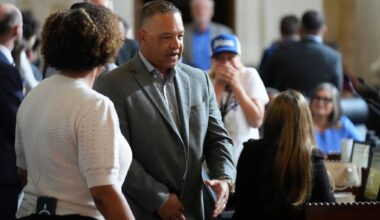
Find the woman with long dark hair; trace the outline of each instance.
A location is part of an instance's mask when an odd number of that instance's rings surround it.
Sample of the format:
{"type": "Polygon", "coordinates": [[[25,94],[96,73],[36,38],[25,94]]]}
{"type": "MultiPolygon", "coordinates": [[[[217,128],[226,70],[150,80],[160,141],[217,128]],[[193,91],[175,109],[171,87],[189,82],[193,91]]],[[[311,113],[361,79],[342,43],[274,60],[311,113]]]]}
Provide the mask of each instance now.
{"type": "Polygon", "coordinates": [[[262,219],[293,219],[297,218],[304,203],[310,201],[318,202],[329,201],[335,201],[330,187],[322,153],[316,147],[313,130],[313,123],[307,100],[298,92],[291,90],[279,93],[268,106],[264,122],[263,138],[259,140],[251,140],[245,143],[243,152],[240,157],[237,169],[236,192],[235,196],[236,208],[234,219],[246,219],[246,216],[263,216],[262,219]]]}

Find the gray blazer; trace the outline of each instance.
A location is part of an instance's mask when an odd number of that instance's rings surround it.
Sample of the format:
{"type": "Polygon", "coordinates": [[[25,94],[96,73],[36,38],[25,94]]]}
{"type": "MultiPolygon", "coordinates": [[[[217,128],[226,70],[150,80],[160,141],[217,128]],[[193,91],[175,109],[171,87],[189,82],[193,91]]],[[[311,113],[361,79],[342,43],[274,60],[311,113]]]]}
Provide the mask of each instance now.
{"type": "Polygon", "coordinates": [[[183,64],[179,64],[175,67],[176,71],[175,82],[176,84],[180,118],[183,129],[182,134],[177,128],[163,99],[155,88],[153,75],[147,71],[138,54],[128,63],[123,65],[96,81],[95,89],[108,97],[113,101],[120,120],[121,130],[131,146],[133,153],[133,160],[122,189],[129,203],[136,218],[146,220],[159,218],[155,211],[164,204],[167,192],[175,193],[184,205],[186,219],[206,219],[204,210],[201,173],[202,164],[205,159],[212,177],[215,178],[226,175],[234,179],[236,174],[236,170],[233,164],[232,155],[232,142],[224,128],[216,102],[212,85],[206,73],[199,70],[183,64]]]}
{"type": "MultiPolygon", "coordinates": [[[[184,63],[188,64],[193,66],[192,52],[193,42],[193,37],[195,29],[195,23],[185,24],[184,44],[184,49],[182,57],[184,63]]],[[[218,23],[211,22],[209,27],[210,29],[211,39],[221,34],[230,33],[232,33],[232,30],[226,26],[218,23]]],[[[208,45],[211,51],[211,42],[210,40],[210,45],[208,45]]]]}

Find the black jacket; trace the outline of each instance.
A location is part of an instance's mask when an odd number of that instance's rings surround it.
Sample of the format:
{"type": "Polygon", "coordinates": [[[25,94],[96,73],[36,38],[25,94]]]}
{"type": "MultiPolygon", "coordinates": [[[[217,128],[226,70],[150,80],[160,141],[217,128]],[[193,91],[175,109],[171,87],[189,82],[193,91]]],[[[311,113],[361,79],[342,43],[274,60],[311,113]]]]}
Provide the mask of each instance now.
{"type": "MultiPolygon", "coordinates": [[[[254,141],[250,140],[244,144],[244,149],[240,157],[237,168],[236,191],[234,196],[235,206],[235,210],[234,219],[247,219],[247,216],[262,216],[262,219],[297,219],[301,211],[293,208],[290,204],[279,207],[272,207],[273,201],[276,196],[274,191],[273,174],[273,166],[275,154],[275,148],[273,143],[267,143],[263,140],[254,141]]],[[[335,201],[332,191],[331,191],[325,166],[323,154],[318,150],[314,150],[312,155],[313,183],[311,195],[309,202],[331,202],[335,201]]]]}

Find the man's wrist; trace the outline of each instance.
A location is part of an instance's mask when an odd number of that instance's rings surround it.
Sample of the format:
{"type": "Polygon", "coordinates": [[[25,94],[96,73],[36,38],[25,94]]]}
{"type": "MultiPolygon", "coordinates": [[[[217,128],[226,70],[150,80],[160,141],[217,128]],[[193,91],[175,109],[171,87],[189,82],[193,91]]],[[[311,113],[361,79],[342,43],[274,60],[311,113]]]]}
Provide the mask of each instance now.
{"type": "Polygon", "coordinates": [[[235,188],[234,183],[232,180],[232,178],[226,175],[224,175],[220,177],[217,179],[225,181],[228,185],[230,194],[233,193],[234,193],[235,188]]]}

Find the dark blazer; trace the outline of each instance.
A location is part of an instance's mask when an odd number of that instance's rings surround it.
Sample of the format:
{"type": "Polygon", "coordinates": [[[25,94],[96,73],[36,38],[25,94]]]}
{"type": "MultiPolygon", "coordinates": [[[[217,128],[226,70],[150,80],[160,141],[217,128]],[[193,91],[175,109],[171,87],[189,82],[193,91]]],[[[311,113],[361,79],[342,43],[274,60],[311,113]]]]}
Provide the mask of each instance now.
{"type": "Polygon", "coordinates": [[[279,45],[261,74],[266,87],[272,87],[282,91],[289,89],[293,89],[298,90],[304,93],[304,95],[310,96],[313,89],[321,82],[329,82],[333,84],[341,91],[343,86],[343,76],[342,61],[340,53],[328,46],[310,39],[303,39],[299,42],[290,42],[279,45]]]}
{"type": "Polygon", "coordinates": [[[115,63],[118,67],[119,66],[125,63],[131,59],[132,59],[133,56],[138,53],[139,49],[138,41],[130,39],[125,39],[124,45],[123,46],[120,50],[116,59],[115,63]]]}
{"type": "MultiPolygon", "coordinates": [[[[276,208],[271,205],[274,199],[278,196],[274,190],[273,177],[273,166],[275,154],[275,148],[273,143],[262,140],[251,140],[246,142],[238,163],[237,168],[236,191],[234,197],[236,212],[235,210],[234,219],[247,219],[247,216],[262,216],[261,219],[297,219],[300,212],[289,205],[284,207],[280,207],[276,208]]],[[[310,202],[331,202],[335,201],[330,187],[326,169],[324,163],[323,154],[318,150],[314,150],[312,155],[313,183],[310,202]]]]}
{"type": "Polygon", "coordinates": [[[11,65],[11,64],[4,54],[0,51],[0,62],[4,62],[3,63],[11,65]]]}
{"type": "Polygon", "coordinates": [[[21,190],[21,187],[17,173],[16,164],[16,159],[14,143],[15,143],[15,136],[16,114],[23,97],[22,89],[23,91],[22,82],[18,70],[14,67],[0,60],[0,205],[1,209],[0,214],[0,219],[12,219],[14,218],[17,206],[18,196],[21,190]]]}
{"type": "Polygon", "coordinates": [[[177,64],[175,78],[176,90],[180,121],[183,128],[179,131],[171,116],[165,101],[156,88],[153,75],[147,70],[138,53],[131,61],[98,79],[95,84],[94,88],[101,93],[109,97],[113,102],[118,114],[122,133],[128,141],[133,152],[133,160],[123,187],[123,192],[126,196],[136,218],[147,220],[160,218],[155,212],[165,201],[165,194],[170,192],[176,194],[185,207],[185,215],[187,219],[195,219],[200,220],[205,219],[203,200],[201,173],[202,164],[205,159],[212,177],[216,178],[226,174],[234,180],[236,171],[231,157],[232,143],[222,123],[220,113],[216,104],[214,91],[211,83],[206,73],[184,64],[177,64]]]}

